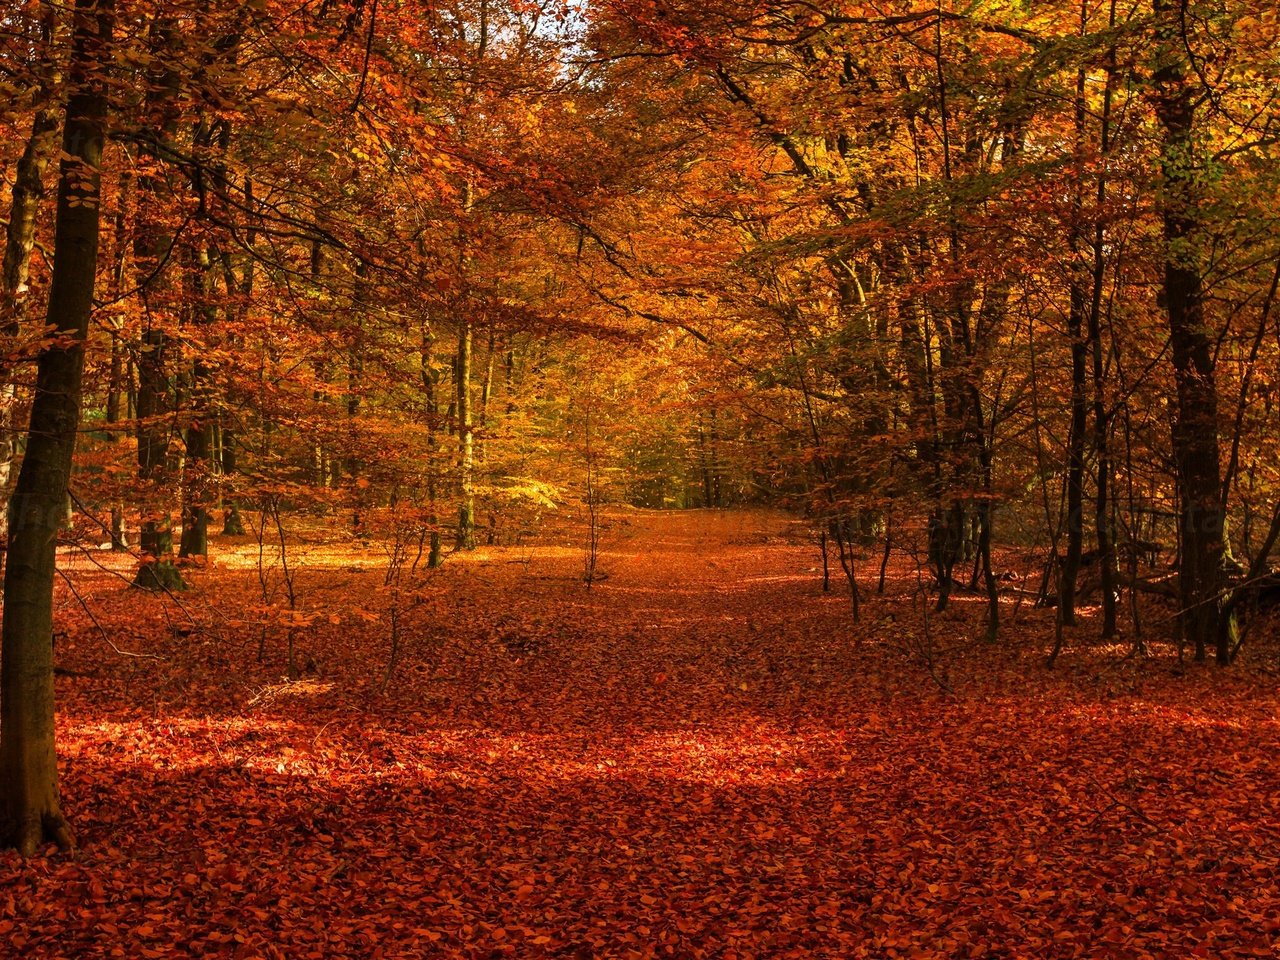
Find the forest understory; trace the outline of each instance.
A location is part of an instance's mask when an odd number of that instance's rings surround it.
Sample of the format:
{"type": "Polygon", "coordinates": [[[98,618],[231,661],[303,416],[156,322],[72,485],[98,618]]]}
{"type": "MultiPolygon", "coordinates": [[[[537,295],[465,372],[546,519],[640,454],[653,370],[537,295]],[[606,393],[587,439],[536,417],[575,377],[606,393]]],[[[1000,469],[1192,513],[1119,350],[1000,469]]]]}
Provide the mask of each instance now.
{"type": "MultiPolygon", "coordinates": [[[[998,643],[983,642],[984,597],[960,593],[942,615],[931,612],[911,557],[892,557],[884,597],[872,594],[877,557],[864,560],[862,618],[853,625],[839,579],[824,596],[816,544],[780,512],[610,510],[605,519],[595,584],[583,584],[583,537],[575,526],[525,546],[482,547],[384,588],[387,556],[375,546],[317,534],[292,546],[297,601],[290,617],[266,616],[282,582],[253,537],[220,538],[210,566],[184,570],[191,589],[171,596],[130,589],[131,559],[99,549],[66,555],[57,597],[58,735],[64,805],[77,834],[78,852],[28,860],[0,853],[0,941],[24,958],[803,957],[1274,957],[1280,949],[1280,653],[1273,624],[1257,623],[1232,670],[1178,662],[1169,617],[1146,599],[1146,650],[1133,654],[1131,635],[1102,646],[1088,607],[1053,671],[1045,669],[1055,618],[1010,587],[998,643]],[[388,676],[392,604],[397,604],[397,659],[388,676]]],[[[999,554],[1002,570],[1035,579],[1014,555],[999,554]]]]}

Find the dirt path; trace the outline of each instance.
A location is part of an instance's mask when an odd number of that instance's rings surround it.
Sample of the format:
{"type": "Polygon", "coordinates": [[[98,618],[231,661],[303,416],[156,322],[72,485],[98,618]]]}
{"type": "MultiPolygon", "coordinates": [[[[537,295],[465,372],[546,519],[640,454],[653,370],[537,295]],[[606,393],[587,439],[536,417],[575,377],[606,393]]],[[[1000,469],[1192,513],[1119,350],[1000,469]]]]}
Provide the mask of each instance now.
{"type": "MultiPolygon", "coordinates": [[[[378,554],[317,544],[299,582],[310,609],[330,612],[295,637],[318,674],[282,683],[281,634],[270,636],[268,663],[257,664],[251,572],[228,552],[183,601],[206,625],[184,633],[173,609],[103,583],[86,585],[100,619],[124,643],[165,660],[108,662],[100,679],[60,683],[65,798],[84,847],[80,860],[0,861],[0,940],[25,957],[933,957],[1273,957],[1280,938],[1280,733],[1275,692],[1233,674],[1094,687],[1043,676],[1005,648],[983,655],[1003,668],[965,676],[949,698],[891,643],[914,631],[909,603],[871,603],[862,628],[849,626],[845,599],[820,594],[814,548],[790,540],[784,517],[763,514],[635,512],[613,516],[600,564],[610,577],[586,591],[577,545],[482,550],[421,583],[421,601],[406,613],[400,664],[385,696],[375,695],[388,647],[378,554]]],[[[87,626],[59,654],[82,667],[102,655],[87,626]]]]}

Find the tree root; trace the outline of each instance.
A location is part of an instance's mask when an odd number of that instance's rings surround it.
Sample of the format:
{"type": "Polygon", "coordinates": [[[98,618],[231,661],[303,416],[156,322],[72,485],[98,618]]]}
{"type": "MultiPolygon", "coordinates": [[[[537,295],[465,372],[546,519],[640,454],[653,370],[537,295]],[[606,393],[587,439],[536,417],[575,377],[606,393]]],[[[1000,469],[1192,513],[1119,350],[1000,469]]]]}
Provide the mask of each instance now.
{"type": "Polygon", "coordinates": [[[3,833],[8,843],[0,843],[0,847],[10,847],[16,850],[23,858],[33,857],[44,843],[51,842],[61,851],[67,853],[73,852],[76,848],[75,840],[69,824],[63,815],[57,811],[47,811],[41,814],[34,813],[24,817],[3,833]]]}

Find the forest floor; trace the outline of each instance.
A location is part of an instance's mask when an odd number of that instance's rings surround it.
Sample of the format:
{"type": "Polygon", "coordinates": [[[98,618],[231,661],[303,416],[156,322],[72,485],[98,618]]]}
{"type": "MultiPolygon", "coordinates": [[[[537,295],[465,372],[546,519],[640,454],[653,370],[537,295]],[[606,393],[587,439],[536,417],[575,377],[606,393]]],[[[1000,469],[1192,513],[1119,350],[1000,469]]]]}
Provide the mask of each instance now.
{"type": "MultiPolygon", "coordinates": [[[[1085,642],[1095,627],[1081,626],[1055,672],[1044,669],[1053,615],[1010,600],[998,643],[981,642],[981,599],[961,594],[949,612],[924,619],[913,566],[894,561],[885,598],[866,596],[860,625],[850,625],[848,595],[821,593],[816,550],[778,513],[618,511],[610,515],[599,564],[609,577],[586,590],[576,543],[483,549],[409,577],[397,665],[383,691],[390,637],[384,551],[315,538],[292,550],[300,615],[266,621],[253,538],[216,541],[212,566],[188,572],[192,588],[173,599],[127,589],[127,560],[99,551],[67,558],[76,592],[60,588],[57,663],[76,674],[58,677],[62,793],[81,847],[75,857],[0,858],[0,956],[25,958],[810,957],[826,958],[1273,957],[1280,955],[1280,713],[1275,650],[1254,642],[1249,663],[1181,670],[1165,646],[1144,658],[1085,642]],[[287,681],[284,649],[291,628],[303,677],[287,681]]],[[[278,567],[267,575],[271,604],[282,600],[278,567]]]]}

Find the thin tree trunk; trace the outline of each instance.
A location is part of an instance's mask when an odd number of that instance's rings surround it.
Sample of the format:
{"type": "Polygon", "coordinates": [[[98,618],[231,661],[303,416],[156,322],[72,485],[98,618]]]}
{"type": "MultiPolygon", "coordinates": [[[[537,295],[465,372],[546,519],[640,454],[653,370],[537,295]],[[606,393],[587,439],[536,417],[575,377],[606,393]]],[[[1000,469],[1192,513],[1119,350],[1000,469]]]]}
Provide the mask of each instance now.
{"type": "MultiPolygon", "coordinates": [[[[124,352],[119,329],[115,321],[111,321],[111,340],[108,390],[105,417],[109,438],[113,443],[120,438],[114,428],[121,422],[121,390],[124,373],[124,352]]],[[[112,551],[124,551],[128,548],[123,502],[116,496],[112,502],[110,513],[110,541],[112,551]]]]}
{"type": "Polygon", "coordinates": [[[719,462],[717,449],[718,445],[718,415],[714,406],[709,412],[710,428],[708,434],[707,452],[708,464],[707,470],[709,478],[709,499],[708,506],[719,509],[723,506],[723,500],[721,478],[722,473],[719,462]]]}
{"type": "Polygon", "coordinates": [[[364,383],[365,314],[368,309],[368,295],[367,264],[362,259],[356,264],[354,293],[355,311],[355,329],[348,349],[346,373],[347,384],[346,403],[346,419],[349,451],[345,461],[346,472],[351,482],[354,501],[352,512],[352,533],[358,535],[363,535],[364,486],[368,482],[362,479],[363,463],[359,453],[359,435],[358,420],[364,383]]]}
{"type": "Polygon", "coordinates": [[[699,414],[697,426],[698,462],[702,491],[702,507],[710,507],[712,503],[712,481],[706,439],[706,433],[703,423],[703,418],[699,414]]]}
{"type": "MultiPolygon", "coordinates": [[[[1076,591],[1083,554],[1084,524],[1084,463],[1086,446],[1088,407],[1086,393],[1089,344],[1086,339],[1085,322],[1088,301],[1081,261],[1081,223],[1084,211],[1084,189],[1082,184],[1073,194],[1067,240],[1069,281],[1067,331],[1071,363],[1070,414],[1067,445],[1066,508],[1066,552],[1059,571],[1057,620],[1063,626],[1074,626],[1076,622],[1076,591]]],[[[1087,74],[1084,67],[1077,69],[1074,106],[1074,132],[1077,163],[1082,157],[1085,149],[1087,112],[1086,95],[1087,74]]],[[[1081,2],[1078,30],[1082,36],[1086,34],[1088,22],[1088,3],[1081,2]]]]}
{"type": "MultiPolygon", "coordinates": [[[[124,321],[122,316],[114,312],[106,318],[110,336],[109,380],[107,387],[105,418],[108,441],[114,443],[120,438],[116,428],[128,414],[120,408],[128,405],[127,354],[122,338],[124,321]]],[[[118,190],[118,205],[114,219],[110,298],[114,301],[123,294],[127,259],[129,216],[129,203],[131,176],[126,172],[121,175],[118,190]]],[[[128,545],[125,530],[124,501],[117,496],[113,498],[110,514],[110,538],[112,551],[124,551],[128,545]]]]}
{"type": "Polygon", "coordinates": [[[979,451],[982,493],[977,506],[976,516],[978,521],[977,545],[979,562],[987,595],[988,615],[986,629],[986,640],[993,643],[997,638],[1000,616],[998,587],[992,566],[991,549],[993,530],[993,503],[994,499],[992,449],[995,427],[993,422],[990,438],[987,431],[980,392],[975,384],[970,384],[973,410],[975,441],[979,451]]]}
{"type": "Polygon", "coordinates": [[[459,480],[459,519],[457,533],[457,549],[470,550],[475,548],[474,519],[474,464],[473,429],[470,390],[472,367],[473,324],[468,317],[459,322],[455,379],[459,480]]]}
{"type": "MultiPolygon", "coordinates": [[[[860,618],[860,593],[851,545],[848,541],[848,525],[841,511],[841,506],[834,496],[831,467],[823,447],[823,440],[814,408],[807,378],[801,368],[799,379],[804,412],[813,446],[814,458],[820,474],[821,484],[829,510],[827,518],[827,529],[836,542],[840,563],[850,589],[851,617],[856,624],[860,618]]],[[[794,337],[789,327],[784,324],[784,331],[787,336],[790,355],[793,360],[799,359],[794,337]]]]}
{"type": "MultiPolygon", "coordinates": [[[[213,455],[213,410],[210,395],[210,372],[205,361],[198,354],[192,365],[192,418],[185,431],[186,455],[182,480],[182,530],[179,553],[181,557],[208,557],[209,498],[217,462],[213,455]]],[[[212,302],[210,286],[212,259],[207,248],[201,248],[192,267],[192,292],[196,299],[193,309],[204,334],[215,320],[215,308],[212,302]]],[[[204,345],[197,342],[197,350],[204,345]]]]}
{"type": "MultiPolygon", "coordinates": [[[[135,233],[135,258],[141,282],[141,295],[149,326],[143,333],[138,368],[137,424],[138,476],[149,488],[151,502],[145,505],[140,534],[140,545],[144,558],[133,583],[145,589],[164,590],[182,589],[185,585],[173,559],[172,511],[165,501],[172,493],[168,450],[172,426],[169,416],[175,408],[175,387],[168,372],[169,328],[176,325],[174,295],[169,276],[175,238],[161,226],[163,219],[160,209],[161,181],[153,172],[139,177],[138,224],[135,233]]],[[[161,143],[171,138],[176,127],[177,72],[171,65],[160,68],[147,98],[147,107],[156,114],[149,135],[161,143]]],[[[172,24],[161,19],[154,24],[151,40],[154,51],[163,52],[172,44],[172,24]]],[[[153,144],[146,151],[152,154],[159,152],[153,144]]]]}
{"type": "MultiPolygon", "coordinates": [[[[248,253],[237,292],[234,283],[234,273],[228,260],[226,270],[229,280],[227,293],[231,296],[238,292],[240,299],[240,317],[246,318],[251,307],[255,284],[255,256],[256,230],[252,227],[252,218],[245,232],[244,244],[248,253]]],[[[225,482],[238,474],[238,443],[236,431],[224,421],[221,426],[221,471],[225,482]]],[[[238,498],[233,495],[227,500],[222,533],[229,536],[242,536],[246,533],[238,498]]],[[[254,205],[253,180],[246,175],[243,188],[245,208],[252,210],[254,205]]]]}
{"type": "Polygon", "coordinates": [[[484,464],[486,457],[486,440],[489,424],[489,411],[493,384],[494,364],[496,341],[494,326],[490,323],[484,372],[482,382],[479,415],[479,434],[476,440],[476,461],[484,464]]]}
{"type": "MultiPolygon", "coordinates": [[[[221,469],[224,477],[232,477],[238,473],[238,446],[236,436],[229,427],[223,427],[221,434],[221,469]]],[[[224,518],[222,534],[226,536],[242,536],[246,533],[237,498],[231,497],[228,502],[224,518]]]]}
{"type": "MultiPolygon", "coordinates": [[[[209,346],[208,338],[218,316],[214,296],[214,255],[208,244],[200,244],[188,264],[194,326],[200,333],[188,339],[196,349],[191,369],[191,416],[184,433],[186,452],[182,481],[182,529],[180,557],[208,557],[209,506],[215,501],[220,461],[216,454],[216,416],[210,372],[204,352],[209,346]]],[[[226,171],[225,159],[230,148],[231,124],[225,119],[211,120],[202,114],[197,124],[194,141],[197,151],[212,155],[211,173],[217,192],[225,197],[226,171]]]]}
{"type": "Polygon", "coordinates": [[[435,337],[428,320],[422,320],[420,344],[420,372],[424,399],[423,410],[428,442],[428,458],[426,478],[428,503],[429,541],[428,568],[433,569],[439,567],[443,561],[442,545],[436,508],[438,493],[439,449],[438,430],[438,410],[435,392],[440,378],[433,359],[435,337]]]}
{"type": "Polygon", "coordinates": [[[167,371],[168,338],[162,330],[154,328],[144,333],[138,366],[137,435],[139,477],[148,484],[152,502],[145,506],[140,535],[140,545],[144,558],[134,580],[135,586],[155,590],[177,590],[186,587],[173,560],[173,529],[168,507],[162,500],[170,494],[169,446],[170,430],[169,416],[173,409],[173,386],[167,371]]]}
{"type": "MultiPolygon", "coordinates": [[[[1103,619],[1101,634],[1104,639],[1111,639],[1117,630],[1116,559],[1111,513],[1111,458],[1109,446],[1110,426],[1106,400],[1106,377],[1102,341],[1102,318],[1103,288],[1106,270],[1105,247],[1106,236],[1102,212],[1107,199],[1108,184],[1105,168],[1098,173],[1094,234],[1092,240],[1091,298],[1087,332],[1091,355],[1093,386],[1093,435],[1096,470],[1095,520],[1102,599],[1103,619]]],[[[1112,77],[1114,72],[1115,47],[1109,51],[1100,127],[1100,153],[1105,163],[1111,148],[1112,77]]],[[[1116,9],[1115,0],[1110,1],[1109,28],[1114,28],[1116,9]]]]}
{"type": "Polygon", "coordinates": [[[1071,267],[1073,278],[1070,285],[1067,335],[1070,343],[1071,371],[1070,419],[1067,445],[1068,463],[1066,482],[1066,551],[1059,572],[1058,619],[1063,626],[1074,626],[1076,622],[1076,589],[1083,551],[1084,458],[1087,432],[1086,367],[1088,353],[1084,334],[1085,294],[1076,277],[1075,246],[1073,241],[1071,267]]]}

